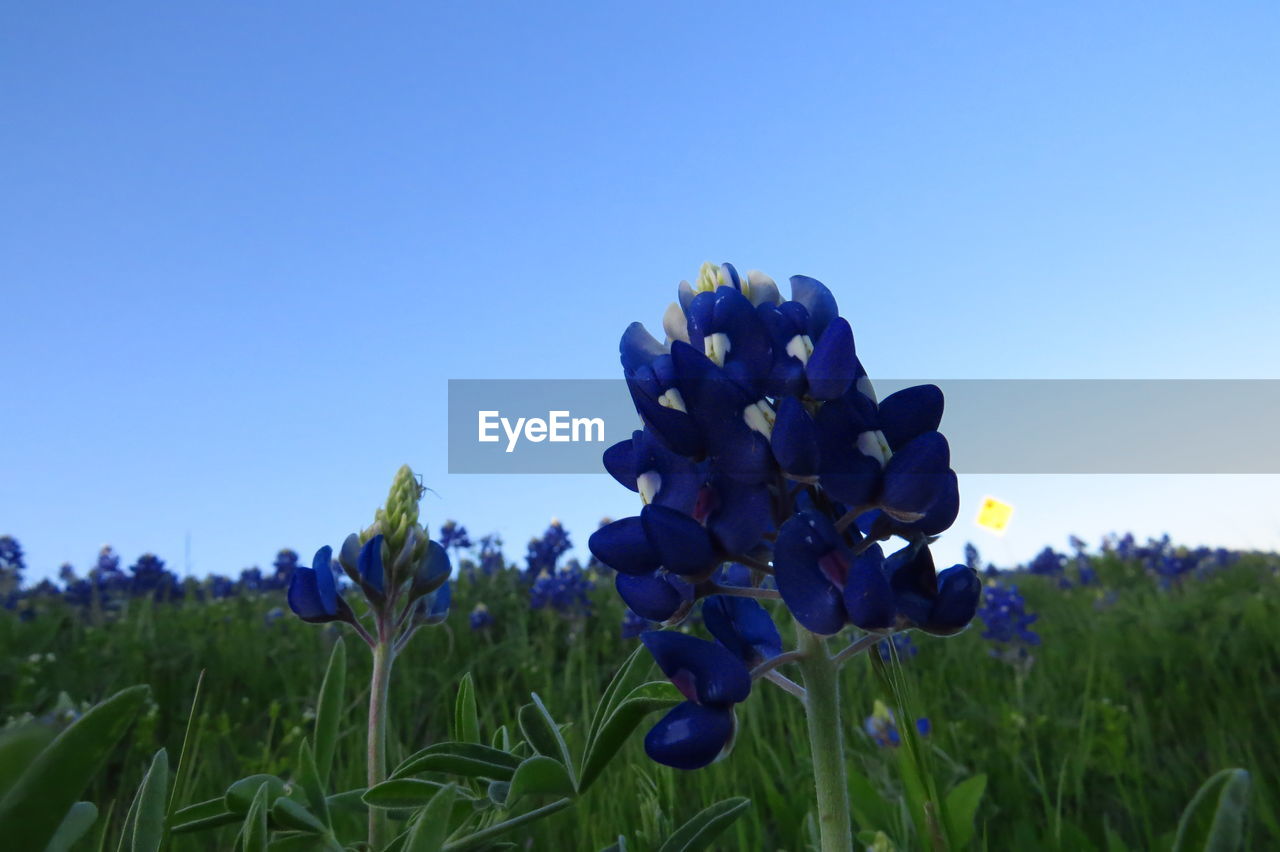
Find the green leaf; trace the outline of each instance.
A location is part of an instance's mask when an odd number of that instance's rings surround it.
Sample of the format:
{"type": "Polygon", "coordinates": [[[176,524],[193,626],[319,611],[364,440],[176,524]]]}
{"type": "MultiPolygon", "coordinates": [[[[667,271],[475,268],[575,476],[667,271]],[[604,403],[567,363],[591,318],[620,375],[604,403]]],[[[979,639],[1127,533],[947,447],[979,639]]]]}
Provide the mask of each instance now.
{"type": "MultiPolygon", "coordinates": [[[[419,808],[430,802],[440,790],[449,785],[441,782],[411,778],[399,778],[383,782],[363,792],[362,800],[368,805],[385,809],[400,808],[419,808]]],[[[475,798],[468,794],[455,790],[455,796],[461,795],[467,798],[475,798]]]]}
{"type": "Polygon", "coordinates": [[[342,716],[345,689],[346,661],[345,642],[339,637],[333,648],[319,694],[315,724],[315,764],[322,787],[328,784],[342,716]]]}
{"type": "Polygon", "coordinates": [[[573,803],[571,799],[565,798],[519,815],[448,843],[442,848],[448,852],[460,852],[484,846],[490,841],[515,828],[542,818],[564,809],[573,803]]]}
{"type": "Polygon", "coordinates": [[[45,849],[70,809],[74,805],[121,738],[146,699],[148,687],[136,686],[121,691],[97,705],[53,739],[26,768],[0,801],[0,836],[9,849],[45,849]]]}
{"type": "Polygon", "coordinates": [[[241,848],[246,852],[266,852],[269,839],[269,832],[267,819],[268,799],[270,792],[270,783],[265,781],[260,784],[252,798],[240,833],[241,848]]]}
{"type": "Polygon", "coordinates": [[[945,827],[952,849],[966,849],[972,841],[975,831],[975,816],[984,794],[987,778],[986,774],[978,774],[959,783],[948,792],[945,799],[945,827]]]}
{"type": "Polygon", "coordinates": [[[468,743],[481,743],[480,737],[477,705],[471,672],[467,672],[460,681],[455,707],[454,735],[457,740],[468,743]]]}
{"type": "Polygon", "coordinates": [[[29,723],[8,731],[0,732],[0,796],[4,795],[15,783],[23,770],[33,762],[37,754],[47,746],[54,737],[54,731],[47,724],[29,723]]]}
{"type": "Polygon", "coordinates": [[[496,781],[489,781],[486,792],[489,800],[495,805],[501,807],[506,806],[511,786],[510,782],[496,781]]]}
{"type": "Polygon", "coordinates": [[[44,852],[68,852],[80,838],[88,832],[98,817],[98,809],[93,803],[85,801],[74,803],[66,814],[46,847],[44,852]]]}
{"type": "Polygon", "coordinates": [[[535,755],[523,761],[517,768],[512,779],[506,801],[508,805],[517,801],[523,796],[547,794],[558,795],[573,795],[575,791],[572,779],[566,767],[556,759],[543,755],[535,755]]]}
{"type": "Polygon", "coordinates": [[[331,824],[329,817],[325,792],[313,753],[308,742],[304,738],[299,749],[297,780],[305,794],[311,813],[315,816],[327,827],[331,824]]]}
{"type": "Polygon", "coordinates": [[[231,784],[224,795],[224,803],[227,810],[241,816],[246,815],[259,788],[265,783],[268,788],[268,805],[278,798],[286,794],[286,784],[276,776],[264,774],[255,774],[241,779],[231,784]]]}
{"type": "Polygon", "coordinates": [[[505,751],[511,751],[510,735],[506,725],[501,725],[495,732],[491,740],[492,747],[505,751]]]}
{"type": "Polygon", "coordinates": [[[356,813],[367,813],[367,807],[363,797],[367,791],[363,788],[359,788],[334,794],[327,797],[327,804],[330,809],[356,813]]]}
{"type": "Polygon", "coordinates": [[[219,797],[179,809],[170,819],[170,833],[188,833],[216,827],[236,822],[242,817],[227,810],[224,797],[219,797]]]}
{"type": "Polygon", "coordinates": [[[600,852],[627,852],[627,845],[625,837],[621,835],[619,835],[614,843],[600,850],[600,852]]]}
{"type": "Polygon", "coordinates": [[[269,852],[317,852],[343,849],[325,836],[308,833],[289,833],[278,835],[270,841],[268,848],[269,852]]]}
{"type": "Polygon", "coordinates": [[[326,824],[301,804],[287,797],[280,797],[271,805],[269,810],[272,821],[277,825],[289,829],[319,834],[326,832],[328,828],[326,824]]]}
{"type": "Polygon", "coordinates": [[[1242,847],[1245,823],[1251,786],[1250,775],[1243,769],[1225,769],[1210,778],[1199,789],[1181,816],[1173,846],[1173,852],[1234,852],[1242,847]]]}
{"type": "Polygon", "coordinates": [[[674,832],[660,848],[658,852],[694,852],[708,848],[712,841],[746,810],[750,803],[749,798],[735,797],[717,802],[700,812],[674,832]]]}
{"type": "Polygon", "coordinates": [[[655,711],[668,709],[679,703],[682,699],[675,687],[666,681],[654,681],[637,686],[618,702],[612,713],[602,722],[593,742],[589,745],[585,755],[577,786],[579,794],[583,793],[591,786],[643,719],[655,711]]]}
{"type": "Polygon", "coordinates": [[[449,784],[442,788],[431,800],[418,816],[404,844],[404,852],[439,852],[443,847],[449,832],[449,823],[452,811],[456,789],[455,785],[449,784]]]}
{"type": "Polygon", "coordinates": [[[151,764],[141,783],[132,808],[133,814],[128,838],[129,848],[134,852],[157,852],[161,847],[165,832],[165,819],[169,778],[169,770],[167,752],[161,748],[154,756],[151,764]]]}
{"type": "Polygon", "coordinates": [[[573,780],[572,759],[559,728],[537,693],[531,693],[532,704],[524,705],[519,711],[518,717],[521,731],[535,752],[552,758],[568,768],[571,780],[573,780]]]}
{"type": "Polygon", "coordinates": [[[586,746],[589,751],[605,722],[614,711],[624,696],[631,692],[642,680],[653,664],[651,658],[642,644],[637,646],[615,674],[608,685],[594,713],[589,727],[586,746]]]}
{"type": "Polygon", "coordinates": [[[520,761],[515,755],[476,743],[445,742],[433,745],[414,754],[401,763],[392,774],[393,778],[430,771],[443,772],[466,777],[479,777],[494,780],[509,781],[520,761]]]}

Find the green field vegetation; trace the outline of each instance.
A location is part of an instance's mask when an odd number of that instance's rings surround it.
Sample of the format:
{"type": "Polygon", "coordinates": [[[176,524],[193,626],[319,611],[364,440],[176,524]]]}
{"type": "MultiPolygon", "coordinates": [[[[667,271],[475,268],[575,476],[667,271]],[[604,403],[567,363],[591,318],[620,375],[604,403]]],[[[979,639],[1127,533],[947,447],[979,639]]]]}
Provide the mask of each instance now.
{"type": "MultiPolygon", "coordinates": [[[[1280,587],[1275,556],[1247,555],[1228,569],[1163,590],[1137,567],[1103,556],[1094,561],[1101,585],[1061,590],[1051,577],[1016,577],[1043,641],[1025,672],[991,654],[979,620],[960,636],[941,640],[913,633],[920,653],[899,663],[897,673],[913,697],[907,716],[929,716],[928,763],[939,788],[982,772],[988,788],[977,816],[978,849],[1142,850],[1168,848],[1183,808],[1210,774],[1240,766],[1252,775],[1247,848],[1280,849],[1280,587]]],[[[0,720],[24,716],[55,717],[63,693],[81,708],[131,684],[150,684],[151,704],[85,796],[104,814],[83,847],[96,848],[105,823],[109,849],[152,753],[163,745],[177,759],[198,674],[206,672],[197,743],[184,803],[218,797],[233,779],[259,772],[290,776],[301,738],[310,734],[317,692],[337,629],[266,614],[284,603],[281,593],[197,603],[155,604],[133,601],[120,614],[87,616],[55,599],[28,622],[0,611],[0,720]]],[[[458,682],[468,670],[474,676],[483,737],[513,720],[535,690],[562,724],[572,750],[580,750],[586,724],[612,674],[637,643],[620,637],[621,605],[606,578],[597,584],[593,617],[572,619],[528,608],[528,591],[514,571],[456,583],[453,613],[444,628],[424,632],[397,661],[392,677],[390,764],[424,745],[449,737],[458,682]],[[482,600],[495,618],[492,627],[473,633],[466,616],[482,600]]],[[[624,833],[632,849],[655,849],[673,828],[715,800],[747,795],[752,805],[713,848],[803,850],[813,843],[811,775],[803,716],[795,699],[763,682],[738,712],[739,736],[731,756],[699,772],[683,773],[649,762],[640,745],[643,725],[598,783],[574,806],[527,829],[524,849],[599,850],[624,833]]],[[[867,655],[847,668],[841,684],[856,830],[881,830],[901,849],[924,848],[902,804],[898,765],[904,750],[877,747],[861,729],[877,698],[892,702],[867,655]]],[[[334,789],[362,788],[369,655],[349,640],[348,711],[334,762],[334,789]]],[[[231,849],[237,826],[174,838],[174,849],[231,849]]]]}

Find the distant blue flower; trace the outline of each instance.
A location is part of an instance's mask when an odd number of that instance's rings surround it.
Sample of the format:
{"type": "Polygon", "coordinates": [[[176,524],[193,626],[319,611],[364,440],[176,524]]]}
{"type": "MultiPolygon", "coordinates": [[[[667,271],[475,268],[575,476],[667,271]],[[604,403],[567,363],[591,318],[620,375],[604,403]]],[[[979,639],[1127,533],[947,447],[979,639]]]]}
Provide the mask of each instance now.
{"type": "MultiPolygon", "coordinates": [[[[873,713],[864,720],[864,730],[879,747],[886,748],[897,748],[901,743],[901,735],[898,729],[894,712],[882,701],[876,700],[873,707],[873,713]]],[[[923,737],[927,737],[931,732],[931,721],[926,717],[921,717],[916,720],[915,725],[918,734],[923,737]]]]}
{"type": "Polygon", "coordinates": [[[487,607],[482,603],[477,603],[472,612],[469,620],[470,628],[474,631],[482,630],[489,627],[493,624],[493,617],[487,607]]]}
{"type": "Polygon", "coordinates": [[[1053,576],[1059,575],[1063,570],[1064,557],[1056,552],[1050,547],[1045,547],[1032,561],[1028,566],[1028,571],[1033,574],[1053,576]]]}
{"type": "Polygon", "coordinates": [[[452,520],[448,520],[440,527],[439,543],[447,550],[453,549],[464,550],[471,548],[472,543],[465,527],[452,520]]]}
{"type": "Polygon", "coordinates": [[[1040,636],[1029,628],[1038,618],[1037,614],[1027,612],[1025,601],[1015,586],[993,584],[984,588],[983,605],[976,614],[984,623],[985,629],[981,636],[997,645],[991,654],[1013,660],[1029,658],[1029,648],[1040,644],[1040,636]]]}
{"type": "Polygon", "coordinates": [[[530,588],[530,607],[535,610],[549,608],[564,616],[577,616],[589,614],[592,608],[590,593],[595,584],[575,560],[551,573],[545,571],[534,580],[530,588]]]}
{"type": "Polygon", "coordinates": [[[132,591],[135,596],[149,596],[156,600],[173,600],[181,597],[182,591],[176,575],[164,568],[165,563],[152,553],[146,553],[141,556],[134,565],[130,567],[132,591]]]}
{"type": "Polygon", "coordinates": [[[751,687],[751,679],[745,663],[722,645],[672,631],[649,631],[640,637],[660,667],[687,700],[670,710],[649,732],[644,741],[646,752],[654,761],[679,769],[695,769],[708,765],[727,752],[731,746],[736,726],[732,707],[748,697],[751,687]]]}
{"type": "Polygon", "coordinates": [[[526,556],[526,577],[531,580],[536,578],[544,572],[550,573],[555,571],[559,558],[572,547],[568,534],[558,520],[553,519],[541,538],[530,539],[526,556]]]}

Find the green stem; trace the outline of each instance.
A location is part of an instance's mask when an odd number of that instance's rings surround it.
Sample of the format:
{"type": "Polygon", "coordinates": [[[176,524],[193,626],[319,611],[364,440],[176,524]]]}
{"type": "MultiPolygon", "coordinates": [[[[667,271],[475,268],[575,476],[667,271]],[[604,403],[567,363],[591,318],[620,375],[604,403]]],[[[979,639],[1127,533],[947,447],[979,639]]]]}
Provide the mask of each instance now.
{"type": "Polygon", "coordinates": [[[806,692],[805,705],[817,799],[821,852],[852,852],[852,829],[843,751],[837,665],[828,653],[825,639],[797,625],[800,651],[805,655],[799,661],[806,692]]]}
{"type": "MultiPolygon", "coordinates": [[[[394,653],[389,639],[381,636],[373,649],[373,667],[371,679],[368,732],[367,783],[370,788],[386,779],[386,752],[387,704],[389,680],[394,653]]],[[[389,840],[389,826],[386,813],[382,808],[369,807],[368,833],[370,848],[376,851],[383,849],[389,840]]]]}

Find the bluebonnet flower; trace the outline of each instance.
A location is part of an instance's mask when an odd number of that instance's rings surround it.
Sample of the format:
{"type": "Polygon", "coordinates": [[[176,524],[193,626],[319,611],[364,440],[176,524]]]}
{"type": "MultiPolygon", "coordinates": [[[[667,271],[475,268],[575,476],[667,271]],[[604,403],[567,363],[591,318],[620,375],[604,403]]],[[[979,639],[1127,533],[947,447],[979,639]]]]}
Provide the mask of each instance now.
{"type": "Polygon", "coordinates": [[[182,591],[176,576],[164,567],[165,563],[154,554],[144,553],[131,568],[130,566],[132,591],[135,596],[149,596],[156,600],[173,600],[181,596],[182,591]]]}
{"type": "Polygon", "coordinates": [[[586,571],[574,560],[564,567],[550,572],[545,570],[534,581],[530,589],[530,605],[532,609],[552,608],[561,615],[572,616],[589,614],[592,608],[590,593],[594,586],[586,571]]]}
{"type": "Polygon", "coordinates": [[[447,520],[440,528],[439,543],[447,550],[467,550],[473,546],[465,527],[458,524],[453,520],[447,520]]]}
{"type": "MultiPolygon", "coordinates": [[[[332,568],[332,548],[324,545],[316,553],[311,567],[299,567],[293,572],[287,598],[290,609],[302,620],[313,623],[324,623],[341,620],[354,622],[354,614],[337,589],[332,568]]],[[[373,550],[380,550],[381,540],[370,541],[373,550]]],[[[381,571],[381,558],[378,554],[378,571],[381,571]]]]}
{"type": "Polygon", "coordinates": [[[13,536],[3,534],[0,538],[0,593],[15,592],[21,586],[22,574],[25,568],[24,554],[20,544],[13,536]]]}
{"type": "MultiPolygon", "coordinates": [[[[882,701],[878,699],[873,704],[873,713],[864,720],[864,729],[876,745],[883,748],[895,748],[901,745],[901,735],[898,729],[894,712],[882,701]]],[[[931,732],[931,721],[926,717],[919,717],[915,723],[917,734],[926,738],[931,732]]]]}
{"type": "Polygon", "coordinates": [[[273,563],[274,573],[259,585],[263,588],[272,590],[287,589],[291,582],[293,573],[297,569],[299,562],[299,555],[291,549],[285,548],[278,551],[273,563]]]}
{"type": "Polygon", "coordinates": [[[487,607],[482,603],[477,603],[470,614],[469,623],[471,630],[475,631],[482,630],[489,627],[493,624],[493,617],[487,607]]]}
{"type": "Polygon", "coordinates": [[[502,539],[494,533],[480,538],[479,543],[479,551],[477,555],[477,560],[480,571],[487,577],[506,569],[505,559],[502,552],[502,539]]]}
{"type": "Polygon", "coordinates": [[[877,644],[879,654],[884,661],[889,662],[896,658],[900,660],[916,656],[920,650],[912,640],[909,633],[895,633],[877,644]]]}
{"type": "Polygon", "coordinates": [[[664,673],[687,699],[669,711],[647,734],[644,741],[646,752],[655,761],[680,769],[695,769],[708,765],[726,753],[731,746],[736,728],[733,706],[747,698],[751,688],[751,679],[746,664],[722,645],[672,631],[649,631],[640,637],[664,673]]]}
{"type": "Polygon", "coordinates": [[[568,535],[558,520],[553,518],[549,526],[541,538],[534,537],[529,541],[526,557],[526,577],[531,580],[538,578],[543,573],[554,573],[559,558],[573,546],[568,535]]]}
{"type": "Polygon", "coordinates": [[[1069,543],[1075,551],[1074,559],[1076,568],[1077,579],[1080,585],[1088,586],[1097,582],[1097,576],[1087,552],[1087,544],[1081,539],[1073,535],[1069,539],[1069,543]]]}
{"type": "Polygon", "coordinates": [[[878,634],[916,627],[940,635],[956,634],[972,620],[982,589],[974,568],[962,564],[937,572],[927,544],[956,520],[960,499],[947,441],[940,431],[944,394],[933,384],[907,388],[879,401],[857,354],[852,331],[827,287],[805,275],[791,278],[791,299],[784,300],[772,278],[755,271],[742,275],[730,264],[703,266],[694,285],[684,281],[663,318],[664,343],[633,322],[620,341],[621,367],[643,428],[604,452],[605,470],[642,500],[639,514],[608,523],[590,537],[591,554],[614,570],[617,592],[637,616],[671,626],[699,612],[726,652],[785,688],[796,687],[766,663],[784,658],[772,621],[756,599],[780,599],[804,629],[824,637],[851,624],[878,634]],[[886,557],[878,542],[898,535],[908,545],[886,557]],[[746,577],[733,582],[721,568],[733,562],[746,577]]]}
{"type": "Polygon", "coordinates": [[[1057,553],[1050,547],[1046,546],[1029,564],[1027,570],[1033,574],[1049,576],[1056,576],[1062,573],[1065,559],[1062,555],[1057,553]]]}
{"type": "Polygon", "coordinates": [[[983,605],[976,614],[984,623],[985,629],[981,636],[997,645],[990,653],[1011,662],[1030,661],[1029,647],[1040,645],[1040,636],[1029,628],[1038,618],[1037,614],[1027,612],[1025,601],[1015,586],[992,584],[984,588],[983,605]]]}
{"type": "Polygon", "coordinates": [[[982,571],[983,566],[979,551],[973,543],[966,543],[964,549],[965,564],[976,572],[982,571]]]}

